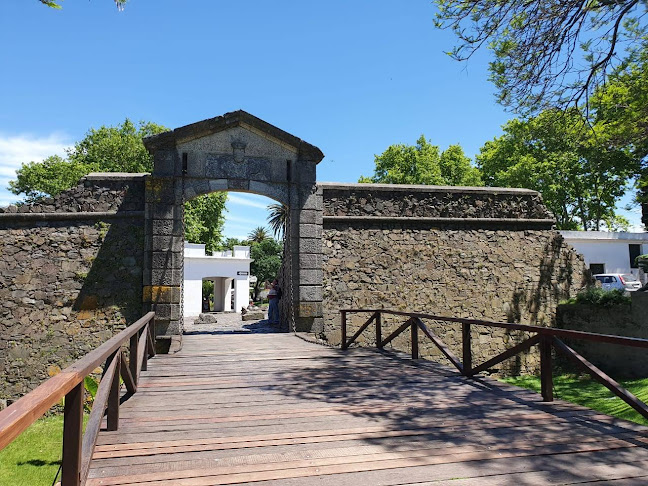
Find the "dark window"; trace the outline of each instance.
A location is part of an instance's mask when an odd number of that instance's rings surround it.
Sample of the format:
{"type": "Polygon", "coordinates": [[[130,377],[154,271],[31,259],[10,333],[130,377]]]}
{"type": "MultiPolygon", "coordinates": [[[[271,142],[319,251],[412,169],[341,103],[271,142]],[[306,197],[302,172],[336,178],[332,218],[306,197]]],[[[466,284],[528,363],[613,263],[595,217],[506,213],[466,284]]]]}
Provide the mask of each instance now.
{"type": "Polygon", "coordinates": [[[630,268],[638,268],[638,266],[636,262],[636,258],[641,254],[641,245],[637,244],[629,244],[629,252],[630,264],[630,268]]]}
{"type": "Polygon", "coordinates": [[[590,270],[592,275],[595,275],[605,273],[604,266],[604,264],[600,263],[593,263],[591,264],[590,265],[590,270]]]}

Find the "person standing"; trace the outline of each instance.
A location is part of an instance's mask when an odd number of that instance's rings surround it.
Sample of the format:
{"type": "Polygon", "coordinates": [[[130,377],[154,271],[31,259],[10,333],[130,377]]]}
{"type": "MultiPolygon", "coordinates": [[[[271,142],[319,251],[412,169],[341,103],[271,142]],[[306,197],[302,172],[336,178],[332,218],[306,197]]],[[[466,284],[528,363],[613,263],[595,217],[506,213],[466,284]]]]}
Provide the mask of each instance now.
{"type": "Polygon", "coordinates": [[[279,324],[279,313],[278,302],[281,296],[281,290],[278,283],[276,278],[272,283],[271,289],[268,294],[269,303],[268,314],[268,319],[271,324],[279,324]]]}

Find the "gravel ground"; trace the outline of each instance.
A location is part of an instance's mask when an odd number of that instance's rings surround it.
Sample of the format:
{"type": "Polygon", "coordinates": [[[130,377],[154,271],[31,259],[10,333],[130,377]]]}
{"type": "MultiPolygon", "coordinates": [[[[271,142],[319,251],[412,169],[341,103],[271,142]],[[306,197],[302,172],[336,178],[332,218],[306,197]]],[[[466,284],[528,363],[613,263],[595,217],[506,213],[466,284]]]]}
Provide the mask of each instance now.
{"type": "Polygon", "coordinates": [[[216,317],[218,322],[215,324],[193,324],[198,316],[185,317],[184,322],[184,334],[220,334],[243,333],[273,333],[280,332],[278,326],[274,326],[269,323],[267,319],[267,311],[266,314],[266,319],[254,321],[242,321],[241,314],[232,312],[224,313],[213,313],[216,317]]]}

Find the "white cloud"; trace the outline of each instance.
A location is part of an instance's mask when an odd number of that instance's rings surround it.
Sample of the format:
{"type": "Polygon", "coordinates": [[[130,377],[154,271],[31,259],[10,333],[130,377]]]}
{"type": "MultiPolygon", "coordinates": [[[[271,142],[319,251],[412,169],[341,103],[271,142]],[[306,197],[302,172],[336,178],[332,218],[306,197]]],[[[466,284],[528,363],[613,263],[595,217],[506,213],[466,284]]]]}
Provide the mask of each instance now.
{"type": "Polygon", "coordinates": [[[252,207],[265,210],[268,205],[273,202],[263,196],[251,195],[244,195],[238,194],[228,193],[228,202],[237,205],[252,207]],[[258,198],[262,198],[267,200],[270,202],[263,202],[258,198]]]}
{"type": "Polygon", "coordinates": [[[226,223],[239,223],[239,226],[259,225],[259,219],[244,218],[239,216],[234,216],[230,214],[226,214],[225,219],[226,223]]]}
{"type": "Polygon", "coordinates": [[[21,164],[33,161],[40,161],[48,156],[57,154],[63,156],[65,155],[65,148],[70,145],[63,135],[58,134],[54,134],[44,137],[38,137],[27,135],[18,135],[12,136],[0,133],[0,175],[8,177],[14,177],[16,169],[20,168],[21,164]]]}
{"type": "Polygon", "coordinates": [[[20,168],[22,164],[34,161],[40,161],[51,155],[65,155],[65,148],[70,145],[65,136],[57,133],[42,137],[30,135],[9,135],[0,133],[0,206],[5,206],[14,202],[18,201],[20,197],[13,195],[6,189],[9,181],[15,178],[16,170],[20,168]]]}

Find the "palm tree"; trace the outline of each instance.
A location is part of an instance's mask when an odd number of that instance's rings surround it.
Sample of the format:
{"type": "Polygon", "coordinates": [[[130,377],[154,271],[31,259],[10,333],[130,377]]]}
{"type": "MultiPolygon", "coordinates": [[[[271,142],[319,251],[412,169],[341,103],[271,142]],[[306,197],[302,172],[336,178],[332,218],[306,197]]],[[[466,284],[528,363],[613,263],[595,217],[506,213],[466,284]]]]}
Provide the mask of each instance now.
{"type": "Polygon", "coordinates": [[[257,227],[248,234],[248,240],[252,243],[259,243],[266,239],[270,238],[267,231],[264,227],[257,227]]]}
{"type": "Polygon", "coordinates": [[[267,219],[270,227],[273,231],[275,238],[280,237],[285,233],[288,212],[288,208],[281,204],[272,204],[267,207],[269,214],[267,219]]]}

